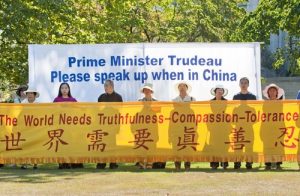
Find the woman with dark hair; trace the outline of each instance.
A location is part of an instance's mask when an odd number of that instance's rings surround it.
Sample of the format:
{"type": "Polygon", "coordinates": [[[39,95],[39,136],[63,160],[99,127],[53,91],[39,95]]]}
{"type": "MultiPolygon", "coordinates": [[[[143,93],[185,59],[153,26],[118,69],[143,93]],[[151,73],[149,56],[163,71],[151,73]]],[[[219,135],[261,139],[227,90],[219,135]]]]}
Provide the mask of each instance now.
{"type": "MultiPolygon", "coordinates": [[[[53,102],[77,102],[77,100],[71,96],[71,91],[70,87],[68,83],[61,83],[58,91],[58,95],[54,100],[53,102]]],[[[63,169],[78,168],[83,168],[83,164],[78,164],[62,163],[63,164],[59,164],[59,169],[63,169]]]]}
{"type": "MultiPolygon", "coordinates": [[[[16,94],[14,98],[13,103],[20,103],[24,101],[27,97],[25,93],[26,90],[27,92],[28,86],[26,85],[20,85],[16,90],[16,94]]],[[[16,164],[12,164],[9,166],[13,167],[17,167],[17,165],[16,164]]],[[[1,168],[1,163],[0,166],[1,168]]]]}
{"type": "MultiPolygon", "coordinates": [[[[210,92],[214,97],[211,101],[224,101],[228,100],[224,97],[228,94],[228,89],[227,89],[222,85],[217,85],[213,88],[212,88],[210,92]]],[[[221,137],[217,134],[216,134],[219,130],[220,127],[218,126],[209,126],[210,131],[213,133],[210,133],[215,135],[211,137],[214,138],[221,137]]],[[[226,109],[226,104],[221,104],[224,106],[217,107],[213,104],[211,104],[212,110],[214,112],[219,112],[221,111],[217,111],[221,108],[226,109]]],[[[213,161],[215,162],[210,162],[210,166],[213,170],[217,169],[220,165],[220,163],[213,161]]],[[[221,166],[223,169],[227,169],[228,165],[228,162],[221,162],[221,166]]],[[[224,128],[223,132],[226,136],[225,131],[227,130],[225,127],[221,127],[224,128]]],[[[213,140],[209,143],[215,144],[215,141],[213,140]]],[[[228,150],[224,149],[226,153],[226,151],[228,150]]]]}
{"type": "Polygon", "coordinates": [[[59,88],[58,95],[54,100],[53,102],[77,102],[77,100],[76,99],[72,97],[70,87],[68,83],[61,83],[60,87],[59,88]]]}
{"type": "MultiPolygon", "coordinates": [[[[139,101],[146,102],[157,101],[157,99],[153,97],[154,89],[153,91],[153,86],[151,83],[147,83],[141,88],[140,92],[144,94],[144,97],[137,100],[139,101]]],[[[166,162],[154,162],[154,163],[147,161],[143,161],[145,162],[139,162],[135,165],[139,166],[140,169],[151,169],[149,168],[156,169],[164,169],[166,165],[166,162]]],[[[158,126],[156,123],[156,126],[152,126],[151,128],[152,134],[152,140],[154,137],[157,141],[158,139],[158,126]]],[[[143,111],[145,111],[149,112],[146,105],[144,105],[144,107],[141,113],[143,116],[143,111]]],[[[153,112],[150,106],[150,111],[154,116],[154,110],[153,112]]]]}
{"type": "MultiPolygon", "coordinates": [[[[264,153],[268,152],[276,155],[277,153],[279,154],[284,152],[283,148],[280,152],[280,150],[275,148],[272,141],[272,143],[270,143],[271,138],[270,140],[271,135],[269,135],[274,133],[272,132],[267,132],[265,129],[271,125],[269,124],[263,123],[261,126],[261,138],[263,142],[264,146],[264,153]]],[[[285,100],[285,94],[284,89],[281,88],[275,84],[268,84],[263,91],[263,92],[264,97],[269,101],[285,100]]],[[[263,107],[263,112],[267,113],[270,112],[275,112],[273,113],[280,111],[282,112],[283,108],[283,104],[271,106],[271,110],[269,104],[266,103],[263,107]]],[[[282,164],[281,160],[279,161],[269,162],[265,162],[265,170],[270,170],[272,169],[272,165],[275,166],[276,171],[277,170],[282,170],[281,164],[282,164]]],[[[276,129],[274,128],[283,127],[286,125],[282,122],[278,122],[278,123],[273,122],[271,126],[272,126],[275,131],[276,129]]]]}
{"type": "Polygon", "coordinates": [[[25,91],[28,89],[28,86],[26,85],[21,85],[21,87],[20,85],[16,91],[16,97],[14,99],[14,103],[20,103],[27,98],[26,97],[25,91]]]}

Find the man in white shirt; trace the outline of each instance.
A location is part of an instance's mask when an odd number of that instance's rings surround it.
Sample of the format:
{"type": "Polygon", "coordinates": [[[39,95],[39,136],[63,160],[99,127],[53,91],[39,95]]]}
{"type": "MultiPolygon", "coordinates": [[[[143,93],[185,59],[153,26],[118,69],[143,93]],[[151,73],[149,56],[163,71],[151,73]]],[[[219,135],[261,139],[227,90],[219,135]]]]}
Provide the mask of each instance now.
{"type": "MultiPolygon", "coordinates": [[[[178,96],[172,100],[175,102],[187,102],[196,101],[196,99],[188,94],[190,91],[191,93],[191,87],[188,83],[184,82],[179,82],[176,86],[179,92],[179,96],[178,96]]],[[[181,161],[177,161],[176,160],[175,165],[176,170],[180,170],[181,166],[181,161]]],[[[185,170],[189,170],[190,168],[190,162],[184,162],[185,170]]]]}
{"type": "Polygon", "coordinates": [[[186,102],[195,101],[197,100],[193,97],[188,95],[188,92],[192,91],[191,90],[191,86],[185,82],[181,82],[176,85],[179,91],[179,96],[177,96],[177,97],[173,99],[173,101],[178,102],[186,102]]]}

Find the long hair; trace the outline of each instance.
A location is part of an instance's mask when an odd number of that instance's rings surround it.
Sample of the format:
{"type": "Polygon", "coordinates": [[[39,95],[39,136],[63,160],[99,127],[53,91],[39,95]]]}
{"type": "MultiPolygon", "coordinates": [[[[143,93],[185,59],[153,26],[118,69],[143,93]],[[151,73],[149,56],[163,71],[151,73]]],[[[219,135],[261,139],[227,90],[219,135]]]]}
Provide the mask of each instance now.
{"type": "Polygon", "coordinates": [[[71,91],[70,87],[68,83],[61,83],[58,91],[58,97],[62,97],[62,94],[61,89],[62,85],[67,85],[68,89],[69,89],[68,96],[71,97],[72,97],[71,92],[71,91]]]}

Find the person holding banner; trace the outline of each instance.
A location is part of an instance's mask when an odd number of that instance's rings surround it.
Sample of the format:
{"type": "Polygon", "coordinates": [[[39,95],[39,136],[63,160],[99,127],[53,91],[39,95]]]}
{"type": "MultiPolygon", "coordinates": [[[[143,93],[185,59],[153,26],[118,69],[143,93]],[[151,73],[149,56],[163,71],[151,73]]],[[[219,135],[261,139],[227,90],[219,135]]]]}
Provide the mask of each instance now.
{"type": "Polygon", "coordinates": [[[16,91],[16,97],[14,99],[14,103],[21,103],[25,98],[26,100],[26,94],[24,93],[28,88],[28,86],[26,85],[21,85],[21,87],[20,85],[16,91]]]}
{"type": "MultiPolygon", "coordinates": [[[[189,102],[196,101],[196,99],[188,94],[190,91],[191,93],[191,86],[186,82],[182,81],[175,85],[176,90],[180,91],[179,92],[179,95],[172,100],[175,102],[189,102]]],[[[175,161],[175,166],[176,170],[180,170],[181,166],[181,161],[175,161]]],[[[185,170],[189,170],[190,168],[190,162],[184,162],[185,170]]],[[[169,132],[171,131],[170,129],[169,132]]]]}
{"type": "Polygon", "coordinates": [[[184,82],[181,82],[176,85],[176,90],[177,88],[179,92],[179,96],[177,96],[177,97],[173,99],[173,101],[178,102],[188,102],[195,101],[197,100],[193,97],[188,95],[188,92],[191,92],[191,87],[188,83],[184,82]]]}
{"type": "MultiPolygon", "coordinates": [[[[249,79],[246,77],[242,77],[239,82],[240,90],[240,92],[238,94],[234,95],[233,100],[256,100],[256,96],[252,94],[252,93],[248,91],[249,83],[249,79]]],[[[241,165],[241,162],[234,162],[234,169],[240,169],[241,165]]],[[[246,162],[246,168],[248,169],[252,169],[252,162],[246,162]]]]}
{"type": "MultiPolygon", "coordinates": [[[[28,89],[24,92],[26,96],[26,98],[21,102],[24,103],[39,103],[36,100],[36,98],[40,97],[39,96],[39,92],[37,90],[33,89],[28,89]]],[[[25,164],[24,163],[21,167],[21,169],[27,169],[27,165],[25,164]]],[[[37,169],[37,164],[34,164],[33,169],[37,169]]]]}
{"type": "Polygon", "coordinates": [[[275,84],[269,84],[268,87],[267,85],[263,91],[263,95],[269,100],[281,100],[285,99],[285,94],[284,90],[275,84]]]}
{"type": "MultiPolygon", "coordinates": [[[[114,82],[111,80],[109,79],[105,81],[104,86],[105,93],[101,94],[98,98],[98,102],[123,102],[122,96],[114,91],[114,82]]],[[[98,169],[105,169],[106,165],[106,163],[98,163],[96,167],[98,169]]],[[[118,167],[117,163],[110,163],[109,168],[112,169],[117,169],[118,167]]]]}
{"type": "Polygon", "coordinates": [[[157,99],[155,99],[152,95],[154,91],[153,90],[153,85],[149,83],[147,83],[142,87],[143,88],[139,91],[144,94],[144,97],[137,100],[140,101],[157,101],[157,99]]]}
{"type": "MultiPolygon", "coordinates": [[[[28,88],[28,86],[26,85],[20,85],[16,90],[16,95],[13,101],[13,103],[20,103],[24,100],[26,99],[26,95],[25,92],[28,88]]],[[[9,166],[13,167],[17,167],[17,165],[16,164],[12,164],[9,166]]],[[[1,168],[1,163],[0,166],[1,168]]]]}
{"type": "MultiPolygon", "coordinates": [[[[299,100],[300,100],[300,89],[297,94],[297,95],[296,99],[299,100]]],[[[297,125],[299,129],[300,127],[300,123],[298,120],[297,125]]],[[[300,171],[300,162],[298,159],[298,163],[299,169],[300,171]]],[[[300,144],[298,147],[298,152],[300,152],[300,144]]],[[[299,107],[299,114],[300,112],[300,105],[299,107]]],[[[300,136],[300,131],[299,133],[299,138],[300,136]]]]}
{"type": "MultiPolygon", "coordinates": [[[[153,95],[153,85],[149,83],[146,83],[142,88],[140,92],[144,94],[144,97],[137,100],[140,101],[157,101],[154,97],[153,99],[152,93],[153,95]]],[[[154,165],[150,162],[145,162],[145,161],[143,162],[139,162],[135,165],[139,166],[140,169],[148,169],[153,168],[154,165]]]]}
{"type": "MultiPolygon", "coordinates": [[[[227,89],[222,85],[216,85],[215,87],[210,90],[211,94],[215,97],[210,101],[225,101],[228,100],[224,98],[228,93],[228,89],[227,89]]],[[[223,134],[227,137],[229,137],[224,134],[227,130],[228,131],[226,126],[222,125],[214,125],[216,126],[211,125],[209,126],[208,124],[208,129],[212,132],[210,136],[213,139],[221,136],[215,135],[213,137],[213,133],[216,133],[222,127],[223,130],[224,128],[224,132],[223,134]],[[214,137],[215,136],[217,137],[214,137]]],[[[220,165],[219,162],[210,162],[210,166],[213,170],[217,169],[220,165]]],[[[221,167],[223,167],[223,169],[227,169],[228,165],[228,162],[221,162],[221,167]]],[[[211,104],[212,111],[215,112],[214,110],[216,110],[216,111],[220,109],[218,106],[214,107],[214,104],[211,104]]],[[[221,108],[222,107],[225,107],[223,111],[225,111],[226,107],[226,104],[222,104],[221,108]]],[[[211,145],[216,144],[214,143],[218,142],[213,140],[209,143],[213,143],[211,145]]],[[[220,150],[219,148],[218,150],[220,150]]],[[[225,148],[224,150],[226,150],[225,148]]]]}
{"type": "MultiPolygon", "coordinates": [[[[272,124],[264,123],[261,126],[261,138],[264,144],[264,152],[267,151],[271,151],[273,155],[274,154],[283,154],[283,148],[278,147],[274,147],[273,140],[271,139],[272,135],[275,135],[276,139],[278,140],[277,136],[273,132],[279,128],[285,127],[285,124],[282,122],[272,122],[272,124]],[[268,131],[271,126],[272,130],[268,131]]],[[[268,101],[263,105],[263,111],[266,112],[282,112],[283,108],[283,104],[272,105],[268,102],[269,101],[273,101],[280,100],[284,99],[284,94],[285,96],[284,90],[275,84],[268,84],[270,85],[266,86],[263,92],[264,97],[266,97],[268,101]]],[[[282,162],[265,162],[265,170],[271,170],[272,165],[275,165],[276,170],[282,170],[281,166],[282,162]]]]}
{"type": "Polygon", "coordinates": [[[297,100],[300,100],[300,90],[299,90],[296,97],[297,100]]]}
{"type": "Polygon", "coordinates": [[[58,95],[54,100],[53,102],[77,102],[77,100],[76,99],[72,97],[70,87],[68,83],[61,83],[59,88],[58,95]]]}
{"type": "MultiPolygon", "coordinates": [[[[157,101],[157,99],[156,99],[152,96],[154,91],[153,90],[153,85],[149,83],[147,83],[142,87],[143,88],[139,91],[144,94],[144,97],[140,99],[137,100],[140,101],[147,102],[150,101],[157,101]]],[[[156,162],[152,163],[148,162],[140,162],[136,165],[140,166],[141,169],[145,169],[149,168],[156,169],[164,169],[166,164],[166,162],[156,162]]],[[[153,130],[156,131],[158,130],[153,130]]]]}
{"type": "MultiPolygon", "coordinates": [[[[77,102],[77,100],[71,96],[71,91],[70,87],[68,83],[61,83],[58,92],[58,96],[52,101],[55,102],[77,102]]],[[[76,164],[64,163],[60,163],[59,165],[59,169],[64,169],[79,168],[83,168],[83,164],[82,163],[76,164]]]]}

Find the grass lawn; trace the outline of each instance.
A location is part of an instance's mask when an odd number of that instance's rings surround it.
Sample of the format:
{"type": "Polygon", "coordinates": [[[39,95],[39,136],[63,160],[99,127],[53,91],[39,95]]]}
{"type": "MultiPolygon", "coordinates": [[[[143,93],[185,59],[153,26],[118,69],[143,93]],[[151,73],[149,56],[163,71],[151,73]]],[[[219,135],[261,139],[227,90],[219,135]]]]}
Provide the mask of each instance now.
{"type": "Polygon", "coordinates": [[[132,164],[120,164],[120,168],[113,170],[108,169],[102,170],[95,169],[95,164],[85,164],[85,169],[80,169],[58,170],[56,164],[50,164],[40,165],[36,171],[31,168],[23,170],[6,166],[0,170],[0,194],[3,195],[213,195],[217,194],[234,195],[300,195],[300,174],[297,163],[283,163],[283,171],[270,170],[272,171],[264,171],[263,164],[254,164],[253,170],[247,170],[243,168],[239,170],[232,170],[233,163],[230,163],[230,168],[226,170],[219,169],[212,171],[209,167],[209,163],[192,163],[192,169],[188,172],[183,171],[179,172],[175,172],[173,163],[168,162],[166,170],[144,170],[138,169],[132,164]]]}

